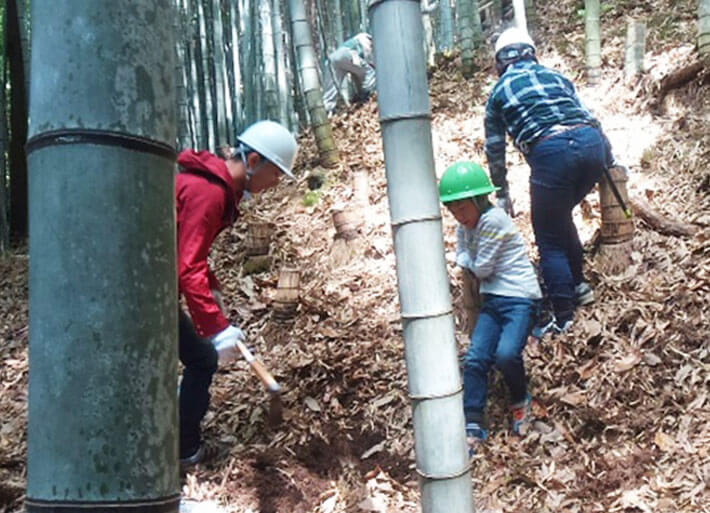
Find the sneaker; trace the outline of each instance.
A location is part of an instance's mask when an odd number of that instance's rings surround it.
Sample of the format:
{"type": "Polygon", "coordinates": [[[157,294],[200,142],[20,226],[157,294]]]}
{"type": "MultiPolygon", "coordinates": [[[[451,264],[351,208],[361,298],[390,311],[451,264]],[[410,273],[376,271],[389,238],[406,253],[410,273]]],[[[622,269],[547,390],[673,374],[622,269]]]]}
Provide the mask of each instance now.
{"type": "Polygon", "coordinates": [[[544,321],[533,328],[531,332],[531,336],[538,339],[542,339],[546,334],[561,334],[570,330],[573,323],[572,319],[565,321],[560,325],[554,317],[551,320],[544,321]]]}
{"type": "Polygon", "coordinates": [[[532,422],[531,405],[531,397],[528,393],[522,402],[515,404],[511,406],[512,420],[512,432],[519,436],[525,436],[528,432],[532,422]]]}
{"type": "Polygon", "coordinates": [[[582,306],[587,305],[593,303],[595,299],[594,292],[590,285],[586,282],[583,281],[575,287],[575,299],[578,305],[582,306]]]}
{"type": "Polygon", "coordinates": [[[475,422],[468,422],[466,425],[466,440],[468,445],[469,451],[469,457],[472,457],[475,453],[476,446],[478,445],[487,439],[487,430],[480,425],[479,423],[475,422]]]}
{"type": "Polygon", "coordinates": [[[180,468],[184,469],[195,465],[203,460],[205,456],[205,450],[204,445],[200,444],[194,452],[188,456],[180,458],[180,468]]]}

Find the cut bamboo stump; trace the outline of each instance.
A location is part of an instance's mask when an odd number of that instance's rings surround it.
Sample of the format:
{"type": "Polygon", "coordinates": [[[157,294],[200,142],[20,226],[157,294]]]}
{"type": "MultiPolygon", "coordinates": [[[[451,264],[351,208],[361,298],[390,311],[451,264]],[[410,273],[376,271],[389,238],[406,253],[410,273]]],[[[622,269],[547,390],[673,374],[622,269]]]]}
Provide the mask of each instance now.
{"type": "Polygon", "coordinates": [[[248,224],[245,242],[247,257],[242,267],[243,273],[248,275],[268,271],[271,265],[271,258],[269,254],[270,243],[273,227],[270,223],[258,222],[252,222],[248,224]]]}
{"type": "MultiPolygon", "coordinates": [[[[609,274],[618,274],[624,271],[631,263],[632,241],[634,230],[633,219],[627,218],[612,189],[605,175],[603,175],[599,185],[601,214],[602,221],[598,257],[598,264],[602,272],[609,274]]],[[[628,179],[625,169],[621,167],[614,167],[609,169],[609,173],[621,196],[628,207],[629,203],[626,184],[628,179]]]]}
{"type": "Polygon", "coordinates": [[[463,269],[462,282],[463,292],[462,296],[465,319],[464,329],[467,337],[470,338],[477,321],[480,310],[482,304],[479,292],[479,281],[471,271],[463,269]]]}
{"type": "Polygon", "coordinates": [[[284,268],[280,271],[275,299],[273,304],[272,319],[279,322],[286,322],[290,321],[295,317],[299,303],[300,289],[300,270],[284,268]]]}
{"type": "Polygon", "coordinates": [[[334,225],[336,232],[333,245],[330,252],[330,264],[332,268],[336,268],[346,264],[362,252],[364,248],[362,243],[363,239],[361,236],[364,223],[358,208],[337,208],[332,211],[334,225]]]}
{"type": "Polygon", "coordinates": [[[258,255],[266,255],[269,253],[269,249],[272,231],[272,227],[271,224],[262,222],[253,222],[248,224],[246,240],[245,242],[247,255],[251,256],[258,255]]]}
{"type": "Polygon", "coordinates": [[[332,211],[333,222],[336,230],[335,239],[341,238],[348,241],[358,238],[360,233],[363,222],[357,211],[352,209],[338,209],[332,211]]]}

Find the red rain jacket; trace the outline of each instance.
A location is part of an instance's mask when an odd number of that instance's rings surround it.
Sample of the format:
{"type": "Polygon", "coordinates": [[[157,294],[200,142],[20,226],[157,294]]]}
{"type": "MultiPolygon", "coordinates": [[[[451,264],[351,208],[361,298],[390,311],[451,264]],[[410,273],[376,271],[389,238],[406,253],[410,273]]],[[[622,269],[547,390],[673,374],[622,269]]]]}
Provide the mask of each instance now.
{"type": "Polygon", "coordinates": [[[238,216],[237,206],[243,195],[243,190],[236,190],[223,160],[207,151],[184,150],[179,155],[177,161],[181,169],[176,178],[177,239],[178,259],[178,279],[179,291],[184,296],[197,333],[203,337],[210,337],[227,327],[229,323],[215,302],[210,289],[220,289],[219,284],[215,276],[208,267],[207,258],[214,239],[223,229],[231,225],[238,216]]]}

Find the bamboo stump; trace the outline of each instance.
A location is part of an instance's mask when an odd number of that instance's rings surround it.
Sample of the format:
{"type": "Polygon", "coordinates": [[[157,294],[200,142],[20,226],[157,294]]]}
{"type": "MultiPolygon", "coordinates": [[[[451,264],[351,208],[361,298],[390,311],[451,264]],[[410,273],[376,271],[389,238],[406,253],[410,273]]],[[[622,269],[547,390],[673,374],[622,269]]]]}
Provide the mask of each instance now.
{"type": "Polygon", "coordinates": [[[465,316],[464,323],[464,328],[467,338],[471,336],[475,327],[482,304],[479,291],[479,281],[472,272],[467,269],[463,269],[462,280],[463,293],[462,295],[464,312],[465,316]]]}
{"type": "Polygon", "coordinates": [[[262,272],[269,270],[271,263],[271,259],[269,252],[270,242],[273,228],[271,224],[262,222],[253,222],[248,224],[246,240],[245,241],[247,258],[243,265],[242,269],[245,274],[252,274],[262,272]]]}
{"type": "Polygon", "coordinates": [[[295,269],[284,268],[280,272],[278,281],[276,295],[273,304],[272,319],[278,322],[290,322],[295,316],[298,308],[300,292],[300,272],[295,269]]]}
{"type": "Polygon", "coordinates": [[[246,252],[248,256],[261,255],[265,255],[269,253],[269,248],[272,230],[272,226],[268,223],[260,222],[253,222],[248,224],[246,243],[246,252]]]}
{"type": "MultiPolygon", "coordinates": [[[[599,186],[602,223],[598,256],[598,264],[602,272],[610,274],[618,274],[624,271],[631,263],[632,241],[634,229],[633,219],[627,218],[615,196],[605,174],[603,175],[599,186]]],[[[625,203],[629,206],[629,202],[626,184],[628,179],[625,169],[621,167],[614,167],[609,169],[609,173],[621,196],[625,203]]]]}
{"type": "Polygon", "coordinates": [[[357,209],[347,208],[337,208],[332,211],[333,222],[336,230],[333,247],[331,248],[330,257],[332,267],[338,267],[346,264],[352,260],[355,256],[361,252],[361,235],[363,224],[363,220],[357,209]]]}

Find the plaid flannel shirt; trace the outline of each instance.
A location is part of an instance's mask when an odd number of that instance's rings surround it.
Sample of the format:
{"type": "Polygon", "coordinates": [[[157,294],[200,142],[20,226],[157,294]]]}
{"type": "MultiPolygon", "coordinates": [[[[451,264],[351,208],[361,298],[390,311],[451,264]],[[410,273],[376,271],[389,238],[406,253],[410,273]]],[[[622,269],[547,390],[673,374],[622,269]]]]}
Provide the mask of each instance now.
{"type": "Polygon", "coordinates": [[[507,195],[506,166],[505,162],[506,132],[510,135],[516,147],[525,154],[536,141],[554,126],[586,123],[591,124],[597,123],[589,112],[581,103],[571,82],[558,72],[546,68],[529,59],[511,64],[496,84],[491,92],[486,105],[485,120],[485,149],[492,182],[503,189],[498,193],[498,197],[507,195]]]}

